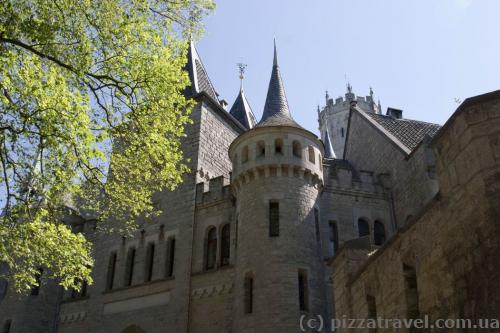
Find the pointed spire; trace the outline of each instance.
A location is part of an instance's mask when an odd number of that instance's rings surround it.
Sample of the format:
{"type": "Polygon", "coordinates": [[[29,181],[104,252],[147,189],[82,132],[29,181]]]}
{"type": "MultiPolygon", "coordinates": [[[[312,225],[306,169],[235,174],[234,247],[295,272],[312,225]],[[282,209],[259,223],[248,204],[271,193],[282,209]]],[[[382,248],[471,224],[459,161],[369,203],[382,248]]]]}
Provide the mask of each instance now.
{"type": "Polygon", "coordinates": [[[276,42],[274,42],[274,53],[273,66],[270,80],[265,104],[262,118],[256,127],[271,126],[289,126],[301,128],[293,119],[290,113],[288,104],[284,89],[277,58],[276,42]]]}
{"type": "Polygon", "coordinates": [[[336,158],[331,142],[329,133],[328,128],[328,126],[325,132],[325,138],[324,143],[325,149],[325,153],[324,157],[330,159],[336,158]]]}
{"type": "Polygon", "coordinates": [[[193,40],[191,38],[189,45],[187,57],[186,71],[187,71],[191,82],[191,86],[186,88],[186,92],[185,93],[189,96],[193,96],[203,91],[209,95],[214,101],[218,101],[218,95],[204,67],[199,55],[197,51],[193,40]]]}
{"type": "Polygon", "coordinates": [[[255,117],[249,104],[246,98],[243,90],[243,86],[244,72],[247,65],[240,63],[237,64],[239,70],[240,86],[240,90],[238,95],[234,103],[229,112],[232,116],[236,118],[246,129],[250,129],[254,127],[256,123],[255,117]]]}

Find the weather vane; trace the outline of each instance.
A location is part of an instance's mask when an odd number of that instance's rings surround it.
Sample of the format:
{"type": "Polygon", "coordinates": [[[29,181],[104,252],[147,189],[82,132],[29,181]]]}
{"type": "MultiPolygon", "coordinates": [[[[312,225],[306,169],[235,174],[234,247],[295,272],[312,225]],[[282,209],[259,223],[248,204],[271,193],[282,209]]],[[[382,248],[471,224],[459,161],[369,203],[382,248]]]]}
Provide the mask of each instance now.
{"type": "Polygon", "coordinates": [[[239,75],[240,80],[243,80],[244,79],[244,75],[245,69],[247,66],[246,64],[242,63],[237,63],[237,65],[239,69],[240,77],[239,75]]]}

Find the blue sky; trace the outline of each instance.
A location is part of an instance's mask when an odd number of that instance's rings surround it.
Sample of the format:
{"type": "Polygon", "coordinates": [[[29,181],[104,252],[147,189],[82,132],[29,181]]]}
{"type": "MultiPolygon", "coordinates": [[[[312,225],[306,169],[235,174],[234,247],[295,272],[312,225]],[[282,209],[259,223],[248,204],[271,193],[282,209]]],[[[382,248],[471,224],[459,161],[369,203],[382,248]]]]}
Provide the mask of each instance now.
{"type": "Polygon", "coordinates": [[[404,117],[443,124],[458,106],[455,99],[463,99],[500,88],[500,0],[311,0],[307,1],[289,0],[218,0],[216,13],[206,19],[206,34],[197,44],[198,51],[218,92],[232,105],[240,87],[236,63],[242,62],[248,65],[244,85],[246,95],[257,118],[261,116],[272,66],[273,38],[277,40],[279,62],[291,111],[295,119],[306,128],[317,133],[316,105],[325,103],[325,89],[329,90],[330,98],[345,94],[346,76],[357,95],[368,95],[369,87],[373,87],[376,98],[380,98],[384,110],[389,106],[404,109],[404,117]]]}

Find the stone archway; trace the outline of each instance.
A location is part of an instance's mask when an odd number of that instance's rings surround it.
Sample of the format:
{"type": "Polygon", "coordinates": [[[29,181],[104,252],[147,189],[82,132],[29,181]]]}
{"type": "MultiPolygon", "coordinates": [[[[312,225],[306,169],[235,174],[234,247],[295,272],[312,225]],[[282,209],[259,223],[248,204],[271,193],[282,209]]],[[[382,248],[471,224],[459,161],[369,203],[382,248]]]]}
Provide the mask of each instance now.
{"type": "Polygon", "coordinates": [[[138,326],[134,325],[131,325],[125,328],[125,329],[120,332],[122,333],[146,333],[143,329],[138,326]]]}

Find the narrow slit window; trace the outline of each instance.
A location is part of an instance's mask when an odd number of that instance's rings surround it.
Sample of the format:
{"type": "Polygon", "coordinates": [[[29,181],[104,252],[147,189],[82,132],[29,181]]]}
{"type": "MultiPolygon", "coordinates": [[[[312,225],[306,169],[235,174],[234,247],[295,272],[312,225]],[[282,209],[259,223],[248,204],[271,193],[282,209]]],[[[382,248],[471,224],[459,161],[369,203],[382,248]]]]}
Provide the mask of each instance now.
{"type": "Polygon", "coordinates": [[[315,227],[316,241],[319,242],[320,242],[320,231],[319,214],[319,210],[316,208],[314,208],[314,219],[315,227]]]}
{"type": "Polygon", "coordinates": [[[244,310],[246,314],[249,314],[253,312],[253,304],[254,280],[252,275],[248,273],[245,277],[244,282],[244,310]]]}
{"type": "Polygon", "coordinates": [[[136,251],[135,248],[131,248],[128,250],[126,264],[125,277],[124,286],[128,286],[132,285],[134,272],[135,254],[136,251]]]}
{"type": "Polygon", "coordinates": [[[146,255],[145,268],[145,282],[148,282],[152,280],[153,274],[154,264],[155,248],[155,244],[153,243],[149,243],[147,247],[146,255]]]}
{"type": "Polygon", "coordinates": [[[329,224],[329,231],[330,251],[333,256],[338,250],[338,232],[337,223],[334,221],[330,221],[329,224]]]}
{"type": "Polygon", "coordinates": [[[275,154],[278,154],[282,155],[283,153],[283,140],[279,138],[275,140],[275,154]]]}
{"type": "Polygon", "coordinates": [[[308,147],[309,162],[313,163],[314,165],[315,163],[315,155],[314,148],[311,146],[308,147]]]}
{"type": "Polygon", "coordinates": [[[299,307],[300,311],[307,311],[309,310],[308,289],[308,281],[307,272],[304,270],[299,270],[298,273],[298,283],[299,303],[299,307]]]}
{"type": "Polygon", "coordinates": [[[279,235],[279,203],[275,201],[271,201],[270,203],[269,201],[269,236],[272,237],[278,237],[279,235]]]}
{"type": "Polygon", "coordinates": [[[117,255],[114,251],[110,256],[109,258],[106,285],[106,290],[112,290],[113,288],[116,264],[117,255]]]}
{"type": "Polygon", "coordinates": [[[257,142],[257,157],[264,157],[265,155],[265,150],[266,150],[265,146],[265,142],[264,141],[261,141],[257,142]]]}
{"type": "Polygon", "coordinates": [[[292,145],[293,155],[295,157],[301,158],[302,156],[302,150],[301,145],[299,141],[293,141],[292,145]]]}
{"type": "Polygon", "coordinates": [[[175,241],[176,243],[175,237],[170,237],[167,242],[167,255],[166,272],[166,276],[168,277],[172,277],[173,275],[174,270],[175,254],[175,241]]]}
{"type": "Polygon", "coordinates": [[[380,246],[384,244],[386,240],[386,238],[385,227],[383,223],[379,221],[375,221],[374,224],[374,244],[380,246]]]}

